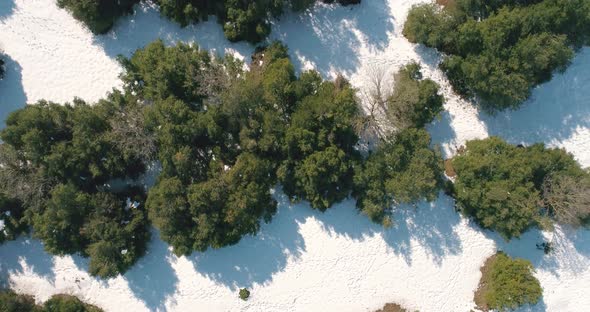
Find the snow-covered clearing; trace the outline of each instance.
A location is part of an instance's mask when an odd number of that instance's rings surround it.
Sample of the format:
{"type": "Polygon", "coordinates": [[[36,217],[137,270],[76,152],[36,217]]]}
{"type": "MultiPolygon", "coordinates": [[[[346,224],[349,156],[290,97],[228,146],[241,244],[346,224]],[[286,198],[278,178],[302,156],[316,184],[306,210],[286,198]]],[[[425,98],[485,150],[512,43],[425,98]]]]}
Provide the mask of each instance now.
{"type": "MultiPolygon", "coordinates": [[[[494,234],[482,231],[454,212],[452,200],[442,194],[435,203],[423,203],[416,208],[401,209],[397,215],[398,225],[385,231],[357,214],[352,201],[344,201],[323,214],[313,211],[305,204],[290,205],[278,191],[279,213],[256,237],[247,237],[235,246],[179,258],[172,255],[155,233],[147,255],[124,276],[105,281],[92,278],[85,273],[86,261],[77,256],[55,257],[48,255],[37,240],[23,238],[0,246],[0,278],[6,278],[16,291],[36,295],[38,300],[45,300],[55,293],[70,293],[110,311],[168,310],[173,311],[370,311],[389,301],[425,312],[468,312],[473,306],[473,293],[480,277],[479,266],[497,249],[532,260],[544,290],[543,302],[530,309],[536,311],[589,311],[590,300],[590,231],[557,230],[553,233],[528,232],[520,239],[507,243],[494,234]],[[544,236],[553,241],[556,250],[547,257],[534,247],[544,236]],[[253,294],[245,303],[238,298],[237,289],[248,286],[253,294]]],[[[590,48],[581,50],[568,70],[535,90],[532,98],[519,109],[492,116],[481,113],[455,95],[436,66],[441,58],[434,51],[410,44],[400,34],[408,8],[417,0],[364,0],[360,7],[321,6],[303,15],[289,15],[274,23],[272,37],[286,42],[298,69],[315,68],[328,78],[342,72],[359,88],[368,87],[370,74],[378,69],[389,75],[410,60],[421,61],[426,76],[439,82],[447,99],[446,110],[441,119],[428,127],[436,143],[441,144],[447,157],[466,140],[497,134],[514,143],[544,142],[550,145],[563,147],[574,154],[583,166],[590,166],[590,48]]],[[[179,40],[198,43],[202,47],[222,53],[233,53],[247,59],[253,48],[245,44],[232,44],[225,40],[220,27],[213,21],[183,29],[164,19],[149,5],[141,6],[135,16],[123,18],[112,32],[104,36],[94,36],[51,0],[1,0],[0,5],[0,47],[8,57],[6,78],[0,82],[0,118],[3,122],[9,112],[38,100],[67,101],[76,96],[93,102],[120,84],[118,77],[121,69],[115,59],[118,54],[128,55],[158,37],[170,44],[179,40]]]]}

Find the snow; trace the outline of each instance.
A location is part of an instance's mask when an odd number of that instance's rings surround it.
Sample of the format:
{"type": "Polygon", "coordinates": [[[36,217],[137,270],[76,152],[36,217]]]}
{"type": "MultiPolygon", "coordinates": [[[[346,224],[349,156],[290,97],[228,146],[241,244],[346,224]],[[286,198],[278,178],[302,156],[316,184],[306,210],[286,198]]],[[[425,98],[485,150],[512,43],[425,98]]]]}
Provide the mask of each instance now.
{"type": "Polygon", "coordinates": [[[0,231],[3,231],[5,228],[5,221],[2,219],[0,219],[0,231]]]}
{"type": "MultiPolygon", "coordinates": [[[[25,237],[0,245],[0,281],[6,281],[17,291],[34,295],[42,302],[57,292],[73,294],[108,311],[194,311],[372,311],[391,301],[422,311],[469,311],[473,306],[473,293],[480,277],[479,266],[498,249],[532,261],[544,290],[543,302],[522,310],[584,312],[590,304],[590,231],[558,228],[552,233],[529,231],[520,239],[507,243],[495,234],[480,229],[455,213],[451,199],[442,194],[435,202],[402,209],[395,214],[398,224],[386,231],[356,213],[353,200],[340,203],[323,214],[312,210],[306,203],[291,205],[278,190],[279,212],[270,224],[264,224],[258,236],[245,238],[235,246],[184,257],[175,257],[154,231],[147,255],[125,275],[107,280],[92,279],[85,271],[89,262],[77,256],[56,257],[48,255],[39,241],[25,237]],[[545,239],[552,241],[555,250],[546,256],[534,246],[545,239]],[[238,299],[238,288],[248,287],[252,294],[248,302],[238,299]]],[[[421,62],[424,76],[438,81],[447,100],[444,115],[428,127],[435,143],[440,144],[446,157],[452,156],[458,146],[470,139],[498,135],[513,143],[543,143],[568,149],[584,167],[590,166],[590,47],[580,50],[568,70],[535,89],[531,98],[520,109],[489,116],[455,95],[437,65],[442,58],[435,51],[411,44],[400,35],[408,8],[422,0],[366,0],[359,6],[344,7],[321,5],[300,15],[288,15],[274,22],[271,38],[285,41],[298,71],[314,68],[327,78],[342,73],[358,88],[367,89],[373,72],[383,72],[388,79],[399,67],[412,60],[421,62]]],[[[76,95],[92,103],[120,84],[118,77],[122,68],[115,62],[118,54],[129,56],[134,50],[160,37],[169,45],[177,41],[193,42],[219,53],[231,53],[246,61],[254,48],[245,43],[233,44],[224,39],[221,28],[214,20],[182,29],[161,17],[151,5],[141,5],[136,15],[121,19],[113,32],[103,36],[94,36],[68,14],[56,7],[54,0],[2,0],[0,4],[0,47],[8,57],[6,78],[0,82],[0,119],[4,120],[9,112],[42,99],[61,102],[72,100],[76,95]]]]}

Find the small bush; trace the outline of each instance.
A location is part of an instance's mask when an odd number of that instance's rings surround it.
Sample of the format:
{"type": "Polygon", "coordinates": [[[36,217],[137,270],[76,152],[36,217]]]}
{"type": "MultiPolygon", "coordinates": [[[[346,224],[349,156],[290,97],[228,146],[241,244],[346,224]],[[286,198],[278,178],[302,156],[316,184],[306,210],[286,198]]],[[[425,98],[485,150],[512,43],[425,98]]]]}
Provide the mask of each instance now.
{"type": "Polygon", "coordinates": [[[538,280],[532,275],[533,271],[533,267],[529,260],[521,259],[513,259],[502,252],[498,252],[497,254],[489,258],[481,269],[482,275],[478,289],[475,294],[475,302],[480,310],[485,311],[493,310],[504,311],[514,309],[526,304],[536,304],[540,299],[542,295],[542,289],[538,280]]]}
{"type": "Polygon", "coordinates": [[[250,291],[248,289],[244,288],[241,288],[239,292],[239,296],[242,300],[246,301],[249,297],[250,295],[250,291]]]}

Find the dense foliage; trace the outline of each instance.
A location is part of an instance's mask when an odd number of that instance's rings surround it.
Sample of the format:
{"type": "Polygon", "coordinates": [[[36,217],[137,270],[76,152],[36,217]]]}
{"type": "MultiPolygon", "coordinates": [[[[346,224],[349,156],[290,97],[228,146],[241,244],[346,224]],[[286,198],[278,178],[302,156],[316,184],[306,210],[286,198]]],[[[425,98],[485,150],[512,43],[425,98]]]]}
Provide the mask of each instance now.
{"type": "Polygon", "coordinates": [[[0,193],[0,244],[7,240],[13,240],[20,234],[26,231],[26,223],[23,219],[24,215],[24,211],[22,205],[16,200],[0,193]]]}
{"type": "MultiPolygon", "coordinates": [[[[563,179],[572,179],[576,181],[588,180],[588,175],[573,158],[573,156],[560,149],[548,149],[542,144],[537,144],[527,147],[519,147],[511,145],[496,137],[492,137],[482,140],[474,140],[466,143],[466,151],[452,159],[452,165],[457,175],[454,187],[454,195],[462,212],[471,217],[483,227],[498,231],[505,238],[517,237],[531,226],[544,224],[544,217],[555,217],[558,221],[577,222],[588,217],[587,199],[576,202],[562,202],[568,191],[560,190],[558,185],[563,185],[563,179]],[[546,194],[542,194],[543,186],[552,181],[553,187],[547,190],[546,194]],[[574,218],[563,218],[568,214],[575,214],[574,218]],[[543,199],[548,201],[549,205],[543,205],[543,199]]],[[[581,197],[588,188],[587,183],[585,189],[578,190],[581,197]]]]}
{"type": "Polygon", "coordinates": [[[35,236],[42,240],[47,251],[56,254],[80,253],[90,257],[90,274],[106,277],[123,272],[143,254],[148,237],[146,212],[139,203],[143,201],[142,191],[137,189],[110,189],[108,184],[111,180],[137,177],[144,169],[142,157],[132,150],[122,150],[123,145],[118,144],[110,119],[134,104],[126,102],[115,95],[91,107],[79,99],[72,104],[60,105],[43,101],[14,112],[6,119],[6,128],[0,132],[0,137],[3,141],[0,152],[0,188],[7,198],[2,208],[4,215],[3,219],[7,228],[14,232],[25,221],[33,227],[35,236]]]}
{"type": "Polygon", "coordinates": [[[429,148],[430,142],[430,137],[427,131],[422,129],[409,128],[397,134],[394,138],[383,141],[369,157],[363,165],[358,167],[355,177],[355,196],[357,200],[357,207],[373,221],[387,226],[392,223],[391,215],[393,206],[405,203],[414,203],[422,199],[433,200],[438,196],[438,191],[442,181],[442,160],[439,154],[429,148]]]}
{"type": "Polygon", "coordinates": [[[467,97],[478,96],[486,107],[492,110],[517,107],[530,96],[532,87],[550,79],[554,71],[565,69],[574,55],[575,49],[590,42],[590,0],[533,0],[527,1],[505,0],[498,1],[470,0],[454,0],[442,8],[435,4],[424,4],[413,7],[409,13],[403,32],[410,41],[427,45],[447,54],[440,66],[457,92],[467,97]]]}
{"type": "Polygon", "coordinates": [[[393,91],[386,101],[388,119],[398,131],[410,127],[421,128],[432,121],[443,110],[444,98],[439,92],[439,87],[437,83],[430,79],[424,79],[420,70],[420,65],[416,63],[411,63],[401,68],[394,76],[395,83],[393,91]]]}
{"type": "Polygon", "coordinates": [[[482,269],[482,275],[479,288],[476,293],[475,300],[479,308],[485,311],[491,310],[498,311],[509,311],[526,304],[535,305],[540,299],[543,291],[538,280],[533,275],[533,267],[530,261],[523,259],[512,259],[501,251],[487,260],[482,269]]]}
{"type": "Polygon", "coordinates": [[[0,310],[4,312],[102,312],[103,310],[95,306],[84,303],[74,296],[60,294],[52,296],[51,298],[42,305],[37,305],[33,297],[32,296],[17,294],[10,290],[2,290],[0,293],[0,310]]]}
{"type": "Polygon", "coordinates": [[[286,193],[294,199],[309,199],[314,207],[325,209],[333,203],[346,197],[350,191],[354,161],[359,157],[353,148],[358,139],[352,126],[358,112],[354,91],[346,81],[324,82],[316,72],[308,72],[296,77],[285,47],[276,43],[256,53],[250,71],[242,71],[242,64],[231,57],[215,58],[195,46],[181,44],[166,48],[161,41],[156,41],[135,53],[130,59],[120,59],[126,71],[122,77],[127,92],[135,94],[144,101],[151,103],[145,110],[145,128],[155,136],[158,159],[163,166],[157,184],[150,190],[147,204],[150,218],[164,240],[171,244],[176,254],[188,254],[195,250],[202,251],[210,247],[217,248],[237,243],[243,235],[257,233],[261,220],[269,221],[276,210],[276,203],[270,194],[270,189],[279,181],[283,183],[286,193]]]}
{"type": "MultiPolygon", "coordinates": [[[[225,36],[231,41],[248,41],[254,43],[260,42],[267,37],[271,30],[270,19],[279,17],[288,9],[300,11],[310,7],[318,0],[255,0],[251,1],[233,0],[154,0],[159,7],[161,14],[180,24],[182,27],[205,20],[212,15],[216,16],[219,24],[223,25],[225,36]]],[[[85,23],[94,33],[101,34],[107,32],[118,18],[133,11],[133,6],[141,0],[57,0],[58,5],[69,10],[75,18],[85,23]]],[[[319,0],[326,3],[338,2],[343,5],[360,3],[360,0],[319,0]]]]}
{"type": "Polygon", "coordinates": [[[141,0],[57,0],[58,7],[65,8],[77,19],[85,23],[93,33],[100,34],[106,33],[110,29],[118,18],[124,15],[132,13],[134,5],[141,0]]]}

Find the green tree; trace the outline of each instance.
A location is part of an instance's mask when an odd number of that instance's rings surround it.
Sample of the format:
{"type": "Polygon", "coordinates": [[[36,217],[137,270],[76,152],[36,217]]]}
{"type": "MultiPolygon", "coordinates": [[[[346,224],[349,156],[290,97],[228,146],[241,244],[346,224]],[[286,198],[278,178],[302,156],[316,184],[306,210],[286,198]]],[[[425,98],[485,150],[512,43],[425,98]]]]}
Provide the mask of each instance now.
{"type": "Polygon", "coordinates": [[[486,312],[489,309],[499,311],[509,311],[526,304],[536,304],[542,296],[542,289],[540,283],[532,274],[534,269],[530,261],[523,259],[512,259],[502,252],[499,252],[487,260],[482,270],[482,277],[480,282],[480,286],[476,294],[475,301],[479,308],[483,308],[486,312]]]}
{"type": "Polygon", "coordinates": [[[59,7],[64,8],[71,12],[74,17],[84,23],[94,34],[103,34],[112,28],[116,20],[122,16],[131,13],[134,5],[140,1],[138,0],[56,0],[59,7]]]}
{"type": "Polygon", "coordinates": [[[452,161],[452,165],[458,176],[454,184],[454,195],[462,212],[471,217],[483,227],[497,231],[507,239],[518,236],[532,226],[542,224],[542,189],[544,182],[550,177],[555,174],[579,177],[587,174],[580,167],[571,154],[559,149],[546,149],[543,144],[536,144],[529,147],[517,147],[509,144],[496,137],[492,137],[482,140],[474,140],[466,143],[466,152],[458,155],[452,161]]]}
{"type": "Polygon", "coordinates": [[[439,154],[430,148],[430,137],[427,131],[421,129],[409,128],[400,132],[396,136],[382,142],[361,166],[356,167],[354,179],[354,196],[357,200],[357,208],[375,222],[388,226],[393,222],[391,216],[394,206],[404,203],[414,203],[420,200],[433,200],[438,196],[438,192],[442,183],[442,160],[439,154]]]}
{"type": "Polygon", "coordinates": [[[403,33],[411,42],[420,43],[433,47],[447,54],[440,65],[456,91],[467,97],[478,97],[486,109],[495,110],[517,107],[530,96],[532,88],[550,79],[553,72],[565,70],[573,57],[575,48],[588,44],[590,37],[586,31],[590,29],[590,19],[586,13],[590,8],[590,4],[587,0],[501,1],[487,1],[457,0],[451,5],[441,8],[434,4],[424,4],[415,6],[411,9],[404,27],[403,33]]]}
{"type": "Polygon", "coordinates": [[[395,81],[394,90],[387,100],[387,112],[389,120],[393,123],[395,128],[399,130],[411,127],[417,128],[421,128],[434,119],[443,109],[444,97],[439,94],[439,85],[430,79],[423,79],[420,70],[420,65],[416,63],[410,63],[402,68],[394,77],[395,81]]]}

